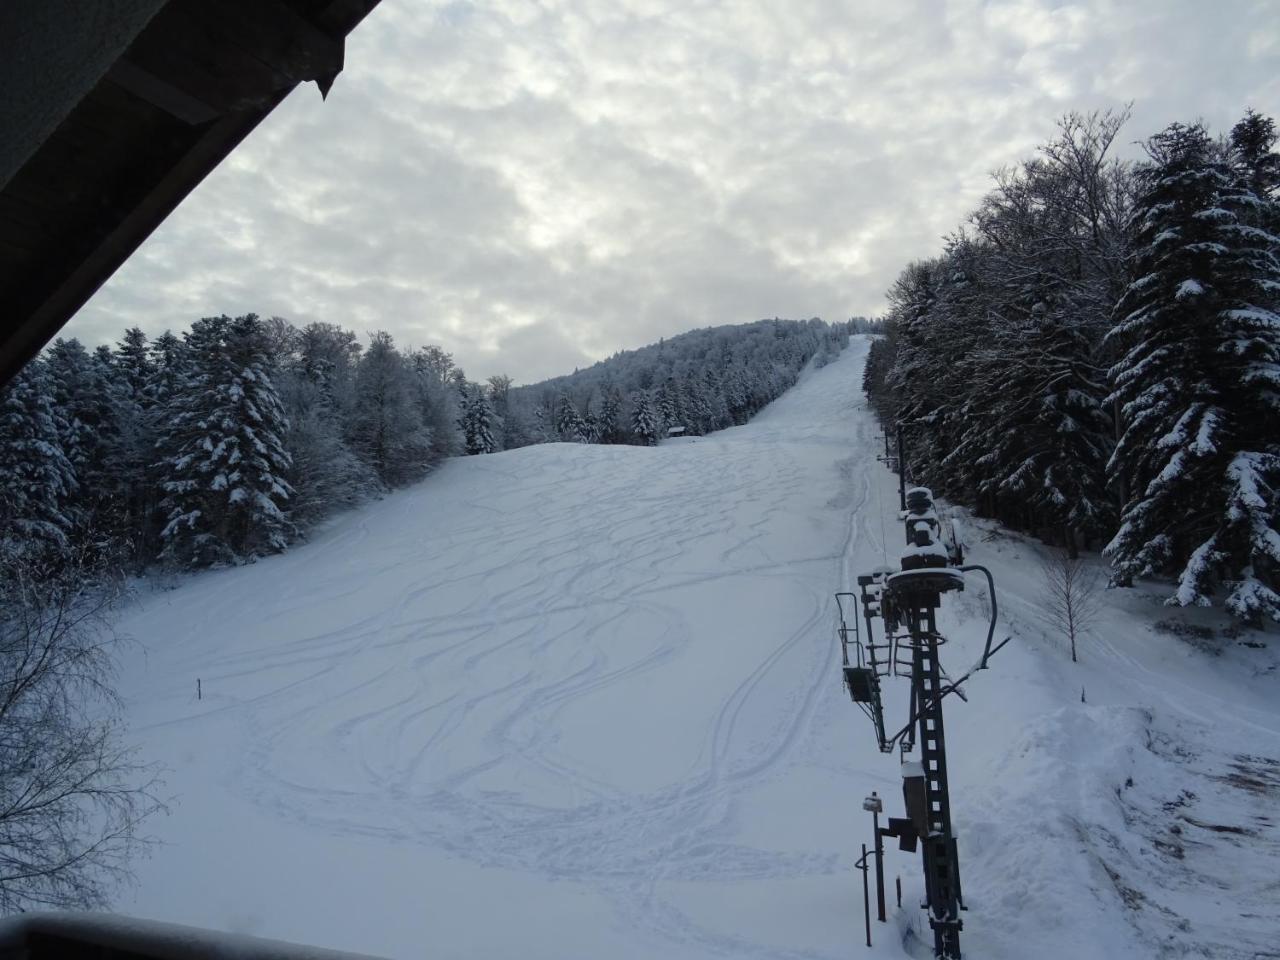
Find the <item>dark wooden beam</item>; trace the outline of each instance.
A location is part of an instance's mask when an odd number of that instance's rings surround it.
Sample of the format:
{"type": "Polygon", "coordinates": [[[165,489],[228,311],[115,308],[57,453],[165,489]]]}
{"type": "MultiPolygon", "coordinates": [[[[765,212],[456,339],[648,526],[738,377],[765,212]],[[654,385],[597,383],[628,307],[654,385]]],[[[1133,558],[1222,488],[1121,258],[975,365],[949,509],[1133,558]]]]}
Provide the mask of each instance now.
{"type": "Polygon", "coordinates": [[[12,292],[10,301],[22,323],[11,352],[8,342],[0,361],[0,374],[6,382],[23,364],[37,353],[204,178],[250,133],[289,92],[286,88],[264,106],[251,111],[241,111],[214,122],[185,149],[160,177],[149,183],[136,199],[117,197],[104,201],[104,216],[85,233],[80,243],[73,237],[67,242],[84,248],[64,260],[53,261],[50,269],[36,274],[27,289],[12,292]]]}
{"type": "Polygon", "coordinates": [[[157,107],[176,118],[193,125],[206,123],[218,117],[217,108],[126,59],[121,59],[112,66],[106,75],[109,80],[140,99],[157,107]]]}
{"type": "Polygon", "coordinates": [[[0,296],[10,323],[0,334],[0,384],[8,381],[98,289],[176,207],[298,84],[314,80],[325,93],[343,65],[345,36],[378,4],[375,0],[172,0],[152,19],[96,85],[0,191],[0,296]]]}

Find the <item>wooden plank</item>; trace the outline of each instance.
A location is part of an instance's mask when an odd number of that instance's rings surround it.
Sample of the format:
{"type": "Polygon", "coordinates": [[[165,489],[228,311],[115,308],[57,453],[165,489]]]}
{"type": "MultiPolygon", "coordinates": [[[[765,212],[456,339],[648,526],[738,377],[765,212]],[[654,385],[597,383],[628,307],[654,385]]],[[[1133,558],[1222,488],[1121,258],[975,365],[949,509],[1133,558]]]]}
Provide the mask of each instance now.
{"type": "Polygon", "coordinates": [[[218,109],[123,58],[115,63],[106,76],[109,81],[148,103],[191,125],[198,125],[215,119],[219,113],[218,109]]]}

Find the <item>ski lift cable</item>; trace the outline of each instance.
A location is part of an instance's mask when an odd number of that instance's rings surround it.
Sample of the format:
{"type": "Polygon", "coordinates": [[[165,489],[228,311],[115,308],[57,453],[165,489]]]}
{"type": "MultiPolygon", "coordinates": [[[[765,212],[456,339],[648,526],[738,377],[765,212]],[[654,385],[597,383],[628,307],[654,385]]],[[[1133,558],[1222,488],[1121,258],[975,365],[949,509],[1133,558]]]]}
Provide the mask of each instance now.
{"type": "Polygon", "coordinates": [[[887,740],[890,747],[911,731],[917,721],[950,693],[955,693],[965,698],[960,686],[979,670],[987,669],[988,661],[1013,638],[1011,634],[992,649],[992,644],[998,613],[993,576],[986,567],[979,565],[968,565],[957,568],[960,572],[982,572],[987,578],[991,603],[991,614],[989,619],[988,632],[982,656],[978,662],[956,681],[949,683],[939,691],[936,697],[928,701],[915,711],[904,727],[887,740]]]}
{"type": "Polygon", "coordinates": [[[957,680],[948,684],[940,690],[937,696],[928,701],[916,711],[902,728],[885,742],[891,746],[912,730],[915,723],[935,705],[951,693],[955,693],[965,699],[960,688],[978,669],[985,669],[985,661],[995,654],[1012,639],[1012,635],[1007,637],[985,655],[983,660],[973,667],[957,680]]]}
{"type": "Polygon", "coordinates": [[[882,564],[887,567],[888,565],[886,539],[885,517],[883,507],[883,497],[881,484],[875,481],[878,477],[873,480],[875,486],[880,527],[881,539],[882,564]]]}

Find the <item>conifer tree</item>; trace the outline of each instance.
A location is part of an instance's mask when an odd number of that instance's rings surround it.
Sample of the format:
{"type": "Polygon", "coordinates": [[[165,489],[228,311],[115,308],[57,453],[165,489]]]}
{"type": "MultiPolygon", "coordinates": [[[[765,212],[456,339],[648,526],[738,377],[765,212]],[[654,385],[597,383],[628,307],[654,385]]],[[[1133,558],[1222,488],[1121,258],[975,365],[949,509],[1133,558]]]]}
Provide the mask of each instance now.
{"type": "MultiPolygon", "coordinates": [[[[355,506],[379,494],[386,488],[371,467],[355,454],[343,437],[341,423],[330,406],[318,400],[301,407],[289,415],[290,428],[284,440],[291,459],[291,468],[287,477],[293,489],[288,515],[291,523],[302,530],[340,509],[355,506]]],[[[301,388],[314,392],[316,386],[303,383],[301,388]]]]}
{"type": "Polygon", "coordinates": [[[304,327],[297,335],[296,372],[300,379],[315,386],[317,390],[317,400],[339,416],[351,406],[356,365],[361,353],[361,348],[354,333],[329,323],[313,322],[304,327]]]}
{"type": "Polygon", "coordinates": [[[580,442],[591,444],[599,443],[601,439],[601,424],[600,419],[594,409],[594,398],[588,398],[582,416],[582,438],[580,442]]]}
{"type": "Polygon", "coordinates": [[[464,399],[467,389],[465,382],[458,388],[451,355],[434,345],[411,351],[407,359],[416,381],[413,394],[422,421],[429,436],[429,461],[432,465],[439,460],[465,451],[465,439],[459,427],[463,413],[464,399]]]}
{"type": "Polygon", "coordinates": [[[604,386],[601,413],[599,419],[599,439],[601,443],[610,444],[619,442],[621,438],[621,418],[622,396],[618,386],[611,381],[604,386]]]}
{"type": "Polygon", "coordinates": [[[463,433],[466,453],[470,455],[493,453],[496,448],[491,429],[493,414],[490,400],[481,386],[473,384],[464,395],[460,427],[463,433]]]}
{"type": "Polygon", "coordinates": [[[153,375],[153,363],[146,336],[141,329],[134,327],[126,330],[122,339],[117,345],[114,356],[116,366],[131,398],[140,401],[153,375]]]}
{"type": "MultiPolygon", "coordinates": [[[[46,379],[53,403],[58,411],[61,430],[60,443],[79,480],[88,482],[90,475],[103,469],[110,436],[114,431],[108,386],[96,362],[77,339],[59,339],[45,353],[46,379]]],[[[81,494],[89,493],[82,486],[81,494]]]]}
{"type": "Polygon", "coordinates": [[[1246,219],[1275,233],[1276,203],[1280,198],[1280,154],[1275,151],[1277,132],[1274,120],[1249,110],[1244,118],[1233,127],[1230,136],[1229,161],[1234,175],[1241,181],[1241,185],[1256,201],[1255,213],[1246,219]]]}
{"type": "Polygon", "coordinates": [[[1267,297],[1280,286],[1275,236],[1245,222],[1260,202],[1244,178],[1235,176],[1201,126],[1174,124],[1147,143],[1152,163],[1141,174],[1142,191],[1135,211],[1136,254],[1134,277],[1116,309],[1111,339],[1125,352],[1112,369],[1114,399],[1121,402],[1126,428],[1111,460],[1113,471],[1127,481],[1131,494],[1119,531],[1105,550],[1122,574],[1175,574],[1179,584],[1169,603],[1207,606],[1219,587],[1227,587],[1226,606],[1242,618],[1280,617],[1280,445],[1273,425],[1280,414],[1280,317],[1267,306],[1267,297]]]}
{"type": "Polygon", "coordinates": [[[661,435],[661,428],[659,424],[659,417],[649,391],[640,391],[632,396],[633,412],[633,430],[643,445],[652,446],[656,445],[661,435]]]}
{"type": "Polygon", "coordinates": [[[372,335],[370,345],[362,357],[356,372],[354,406],[348,425],[348,433],[353,450],[372,467],[384,483],[394,487],[415,481],[425,475],[433,461],[430,433],[423,421],[420,409],[415,403],[413,373],[395,347],[391,335],[380,331],[372,335]]]}
{"type": "Polygon", "coordinates": [[[681,405],[684,412],[683,421],[688,435],[701,435],[714,428],[710,425],[711,411],[705,396],[702,379],[690,371],[683,381],[681,405]]]}
{"type": "Polygon", "coordinates": [[[740,364],[734,363],[729,369],[723,380],[724,396],[731,422],[735,424],[744,424],[750,416],[750,401],[749,382],[745,370],[740,364]]]}
{"type": "Polygon", "coordinates": [[[189,360],[186,342],[167,330],[149,344],[148,382],[144,388],[144,406],[154,411],[162,411],[182,384],[189,372],[189,360]]]}
{"type": "Polygon", "coordinates": [[[535,403],[533,413],[533,428],[535,436],[535,442],[546,443],[554,442],[559,439],[559,435],[556,424],[556,415],[554,399],[549,395],[543,397],[535,403]]]}
{"type": "Polygon", "coordinates": [[[886,327],[886,336],[872,341],[869,347],[868,356],[863,374],[863,389],[880,422],[886,429],[890,429],[897,419],[896,398],[886,379],[893,366],[896,341],[895,330],[891,325],[886,327]]]}
{"type": "Polygon", "coordinates": [[[289,520],[301,531],[339,509],[360,504],[386,489],[371,467],[353,452],[344,437],[344,421],[353,404],[355,366],[361,350],[354,334],[330,324],[312,323],[297,332],[294,349],[287,371],[281,371],[279,389],[290,425],[284,440],[292,462],[287,478],[294,490],[290,498],[289,520]]]}
{"type": "Polygon", "coordinates": [[[715,430],[722,429],[730,425],[731,421],[723,390],[722,383],[714,367],[708,367],[703,375],[704,387],[703,395],[706,401],[708,409],[708,430],[715,430]]]}
{"type": "Polygon", "coordinates": [[[0,393],[0,550],[6,560],[25,562],[46,562],[66,553],[71,544],[72,521],[66,506],[78,488],[73,468],[62,448],[60,438],[67,431],[52,403],[47,371],[43,360],[33,360],[0,393]]]}
{"type": "Polygon", "coordinates": [[[490,431],[492,435],[494,451],[510,449],[517,445],[520,432],[520,426],[512,415],[509,396],[514,379],[506,374],[495,374],[487,378],[484,386],[491,410],[490,431]]]}
{"type": "Polygon", "coordinates": [[[168,426],[160,440],[163,500],[160,506],[167,522],[161,533],[165,558],[182,566],[203,566],[236,563],[285,548],[291,527],[283,509],[292,490],[285,478],[292,462],[281,441],[289,426],[271,379],[262,323],[253,313],[233,320],[225,316],[197,320],[183,342],[191,365],[167,404],[168,426]]]}
{"type": "Polygon", "coordinates": [[[657,405],[657,411],[661,422],[660,435],[665,436],[670,428],[681,424],[681,413],[678,390],[673,377],[668,377],[663,382],[658,392],[657,405]]]}
{"type": "Polygon", "coordinates": [[[586,424],[570,396],[566,393],[561,395],[556,410],[556,429],[561,439],[570,442],[586,443],[589,439],[586,424]]]}
{"type": "Polygon", "coordinates": [[[86,351],[77,339],[58,339],[46,353],[48,383],[62,429],[60,443],[77,477],[77,494],[69,503],[69,513],[82,535],[92,530],[99,552],[108,550],[116,554],[131,537],[134,520],[127,508],[131,495],[131,484],[142,483],[140,464],[131,454],[122,422],[132,412],[131,387],[127,381],[118,380],[115,367],[86,351]]]}

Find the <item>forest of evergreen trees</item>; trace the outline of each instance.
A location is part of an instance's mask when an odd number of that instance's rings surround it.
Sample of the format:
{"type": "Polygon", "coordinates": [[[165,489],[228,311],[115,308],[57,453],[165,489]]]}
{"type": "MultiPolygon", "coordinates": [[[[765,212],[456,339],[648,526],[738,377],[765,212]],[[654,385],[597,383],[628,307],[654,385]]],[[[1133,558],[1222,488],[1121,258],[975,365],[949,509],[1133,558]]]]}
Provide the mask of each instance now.
{"type": "Polygon", "coordinates": [[[323,322],[297,328],[283,319],[248,316],[201,318],[181,338],[167,332],[151,341],[138,329],[127,330],[118,344],[89,351],[75,339],[59,339],[0,394],[0,550],[5,561],[48,563],[60,556],[138,571],[158,562],[177,569],[233,564],[282,549],[309,527],[334,512],[421,478],[443,458],[552,441],[652,444],[676,427],[692,435],[742,422],[788,388],[811,357],[822,363],[846,344],[850,325],[776,320],[699,331],[614,357],[574,376],[518,389],[506,375],[473,384],[439,346],[400,351],[387,333],[375,333],[364,347],[354,333],[323,322]]]}
{"type": "Polygon", "coordinates": [[[1174,124],[1145,141],[1146,161],[1127,164],[1112,155],[1125,115],[1068,115],[1034,158],[996,175],[993,188],[937,258],[908,264],[890,290],[884,337],[873,344],[864,386],[883,424],[903,426],[908,462],[915,478],[957,503],[1066,547],[1101,546],[1123,584],[1135,576],[1169,577],[1177,582],[1169,602],[1180,605],[1222,604],[1242,620],[1280,619],[1280,238],[1280,165],[1274,121],[1251,111],[1222,139],[1214,139],[1202,124],[1174,124]]]}
{"type": "Polygon", "coordinates": [[[847,345],[849,333],[866,321],[830,325],[820,320],[792,321],[775,319],[692,331],[638,350],[622,352],[575,374],[512,390],[506,408],[518,429],[517,443],[554,441],[653,444],[675,427],[689,437],[745,422],[755,413],[790,387],[810,357],[821,366],[847,345]]]}

